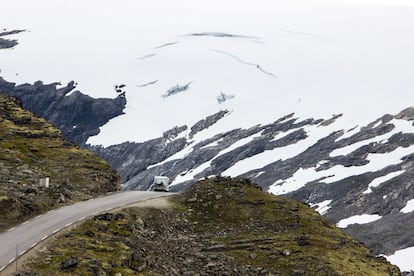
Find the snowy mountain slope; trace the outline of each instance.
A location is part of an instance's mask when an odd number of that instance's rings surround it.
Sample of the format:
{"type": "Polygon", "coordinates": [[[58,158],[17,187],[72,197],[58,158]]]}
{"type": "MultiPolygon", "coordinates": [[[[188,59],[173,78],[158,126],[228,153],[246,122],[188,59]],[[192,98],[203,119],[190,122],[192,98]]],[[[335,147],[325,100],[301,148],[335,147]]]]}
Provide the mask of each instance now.
{"type": "MultiPolygon", "coordinates": [[[[162,1],[138,4],[134,1],[74,1],[59,2],[48,0],[35,1],[13,0],[0,4],[9,11],[0,18],[0,25],[12,29],[27,29],[31,31],[6,36],[21,43],[11,51],[0,51],[1,77],[19,83],[34,82],[40,79],[64,90],[56,82],[68,83],[75,79],[79,89],[97,98],[108,97],[116,99],[101,102],[119,102],[114,113],[100,105],[97,113],[106,119],[87,123],[93,131],[80,133],[72,140],[91,143],[89,147],[109,161],[121,174],[125,189],[148,189],[154,175],[168,175],[172,180],[174,189],[181,190],[197,180],[212,175],[244,176],[253,180],[272,193],[283,194],[308,202],[331,220],[360,238],[378,253],[401,257],[413,244],[411,227],[397,228],[399,224],[412,221],[412,212],[400,212],[414,197],[412,185],[413,109],[402,110],[414,104],[414,61],[414,9],[395,2],[364,2],[374,5],[357,5],[348,1],[313,2],[295,1],[286,4],[281,1],[210,2],[202,5],[182,0],[166,3],[162,1]],[[43,16],[30,16],[35,10],[43,16]],[[123,94],[115,98],[117,91],[123,94]]],[[[69,123],[61,115],[55,123],[68,132],[76,125],[76,111],[75,107],[69,123]]],[[[50,104],[45,97],[29,99],[41,110],[49,108],[50,104]]],[[[82,107],[83,98],[67,93],[66,101],[82,107]]],[[[29,90],[37,85],[26,84],[29,90]]]]}
{"type": "Polygon", "coordinates": [[[116,118],[102,128],[100,135],[90,138],[89,143],[107,146],[128,141],[141,142],[158,137],[166,130],[179,125],[192,125],[199,120],[222,109],[233,110],[226,123],[230,127],[248,127],[259,123],[263,124],[292,112],[301,118],[324,117],[339,113],[349,114],[343,128],[365,123],[387,112],[395,114],[407,106],[407,100],[411,98],[413,51],[413,8],[341,4],[337,1],[322,3],[296,1],[286,4],[281,1],[260,1],[254,5],[247,1],[242,3],[230,1],[219,4],[215,2],[203,5],[180,0],[171,5],[158,0],[151,4],[137,4],[133,1],[126,1],[118,5],[115,1],[89,2],[74,0],[67,3],[45,0],[35,3],[19,0],[2,3],[11,11],[0,19],[0,25],[30,28],[31,32],[20,34],[21,45],[11,52],[1,52],[2,74],[5,79],[19,83],[39,81],[68,83],[72,79],[77,81],[79,89],[95,97],[113,97],[115,84],[125,84],[128,103],[124,115],[116,118]],[[188,90],[167,98],[162,98],[163,94],[176,85],[184,85],[192,81],[188,90]],[[27,10],[38,10],[44,17],[21,17],[16,21],[14,14],[26,12],[20,8],[28,4],[27,10]],[[235,95],[234,99],[219,105],[216,98],[221,93],[235,95]],[[261,110],[252,117],[248,110],[261,110]],[[139,124],[140,128],[130,129],[133,124],[139,124]]]}
{"type": "MultiPolygon", "coordinates": [[[[395,251],[412,245],[412,209],[407,208],[414,197],[414,165],[413,161],[414,143],[413,109],[408,109],[395,116],[386,115],[366,126],[349,131],[352,135],[337,127],[337,123],[341,118],[334,120],[316,120],[312,119],[300,121],[291,116],[287,116],[271,124],[219,133],[206,139],[207,129],[195,135],[190,140],[189,135],[178,134],[179,138],[168,143],[162,138],[156,148],[166,149],[171,155],[166,159],[154,164],[146,163],[146,169],[134,172],[124,185],[124,189],[146,189],[150,186],[153,176],[160,174],[169,176],[173,181],[173,189],[181,190],[195,181],[213,175],[245,176],[253,180],[273,193],[289,196],[309,203],[331,220],[365,242],[378,254],[392,255],[395,251]],[[175,149],[177,153],[171,154],[171,149],[175,149]]],[[[149,156],[158,156],[149,143],[142,143],[136,150],[130,149],[128,153],[139,157],[144,151],[149,156]]],[[[117,160],[127,160],[121,155],[108,153],[108,149],[114,150],[118,146],[113,146],[101,151],[117,160]]],[[[135,158],[131,168],[136,168],[151,158],[135,158]]],[[[129,171],[130,161],[118,165],[121,171],[129,171]]],[[[189,130],[181,129],[188,134],[189,130]]]]}

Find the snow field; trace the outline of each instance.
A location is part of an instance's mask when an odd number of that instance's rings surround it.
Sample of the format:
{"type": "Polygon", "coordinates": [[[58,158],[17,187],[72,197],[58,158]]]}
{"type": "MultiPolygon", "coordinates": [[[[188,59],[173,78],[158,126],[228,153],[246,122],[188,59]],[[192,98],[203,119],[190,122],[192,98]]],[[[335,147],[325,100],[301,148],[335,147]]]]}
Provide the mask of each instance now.
{"type": "Polygon", "coordinates": [[[382,217],[377,214],[365,214],[361,215],[356,215],[342,220],[337,223],[337,227],[341,228],[345,228],[350,225],[353,224],[363,224],[373,222],[380,219],[382,217]]]}

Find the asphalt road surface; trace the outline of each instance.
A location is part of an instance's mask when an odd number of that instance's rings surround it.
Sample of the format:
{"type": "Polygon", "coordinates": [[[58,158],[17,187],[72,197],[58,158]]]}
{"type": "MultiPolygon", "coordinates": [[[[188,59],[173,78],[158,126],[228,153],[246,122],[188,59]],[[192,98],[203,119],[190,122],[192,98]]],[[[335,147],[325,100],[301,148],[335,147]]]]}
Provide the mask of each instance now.
{"type": "Polygon", "coordinates": [[[27,221],[22,224],[8,230],[0,235],[0,272],[4,270],[8,265],[15,261],[16,255],[20,256],[50,236],[67,227],[90,216],[124,206],[149,199],[170,195],[170,193],[153,192],[143,191],[126,191],[113,193],[108,195],[80,202],[54,210],[27,221]]]}

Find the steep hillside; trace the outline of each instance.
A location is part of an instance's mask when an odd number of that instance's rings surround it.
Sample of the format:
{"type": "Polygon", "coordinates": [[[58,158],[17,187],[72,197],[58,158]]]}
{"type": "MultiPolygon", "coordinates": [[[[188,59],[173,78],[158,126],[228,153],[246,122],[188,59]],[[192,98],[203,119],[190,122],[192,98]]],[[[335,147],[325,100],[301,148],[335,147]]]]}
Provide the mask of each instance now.
{"type": "Polygon", "coordinates": [[[94,275],[113,275],[117,272],[126,275],[215,275],[399,275],[398,268],[387,263],[383,257],[378,258],[361,243],[330,224],[316,212],[304,204],[284,197],[270,195],[261,191],[260,187],[247,180],[218,177],[202,181],[193,186],[190,190],[174,199],[174,207],[167,209],[147,209],[131,208],[115,213],[107,213],[96,216],[74,230],[61,236],[57,241],[43,249],[41,255],[26,266],[27,270],[35,271],[41,275],[64,275],[71,274],[94,275]]]}
{"type": "Polygon", "coordinates": [[[30,112],[23,109],[19,100],[0,93],[0,211],[0,231],[22,222],[36,215],[59,206],[90,198],[103,193],[119,189],[119,178],[114,170],[103,160],[94,154],[78,147],[66,139],[59,130],[49,123],[30,112]],[[39,179],[49,177],[51,186],[47,188],[39,187],[39,179]]]}

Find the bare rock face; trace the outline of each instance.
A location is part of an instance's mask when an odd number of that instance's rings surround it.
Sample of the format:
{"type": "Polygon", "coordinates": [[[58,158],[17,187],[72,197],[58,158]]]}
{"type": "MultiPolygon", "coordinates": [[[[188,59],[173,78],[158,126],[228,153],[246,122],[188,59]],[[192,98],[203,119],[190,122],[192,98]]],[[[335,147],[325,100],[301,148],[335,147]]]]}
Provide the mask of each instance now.
{"type": "Polygon", "coordinates": [[[32,217],[63,205],[69,204],[119,189],[119,178],[115,170],[110,167],[108,163],[89,151],[80,148],[73,143],[67,140],[59,130],[45,120],[22,108],[21,103],[18,99],[1,94],[0,96],[0,209],[5,211],[0,212],[0,232],[8,229],[32,217]],[[50,178],[50,186],[39,185],[39,179],[50,178]]]}
{"type": "Polygon", "coordinates": [[[18,41],[14,39],[12,39],[2,38],[10,35],[15,34],[26,31],[24,30],[13,30],[9,31],[5,29],[4,28],[1,32],[0,30],[0,49],[4,49],[11,48],[17,45],[18,45],[18,41]]]}
{"type": "Polygon", "coordinates": [[[72,81],[63,87],[57,88],[58,83],[46,84],[40,81],[30,84],[24,84],[18,85],[6,81],[0,77],[0,91],[9,95],[19,98],[23,103],[23,107],[44,118],[52,123],[62,131],[64,135],[77,144],[83,146],[89,137],[99,133],[99,128],[105,124],[111,119],[122,114],[126,104],[125,93],[121,93],[115,99],[103,98],[95,99],[78,91],[74,91],[76,84],[72,81]]]}
{"type": "Polygon", "coordinates": [[[216,122],[225,116],[229,111],[225,110],[223,110],[206,118],[201,120],[191,127],[191,131],[189,135],[190,138],[192,138],[196,133],[209,127],[216,123],[216,122]]]}

